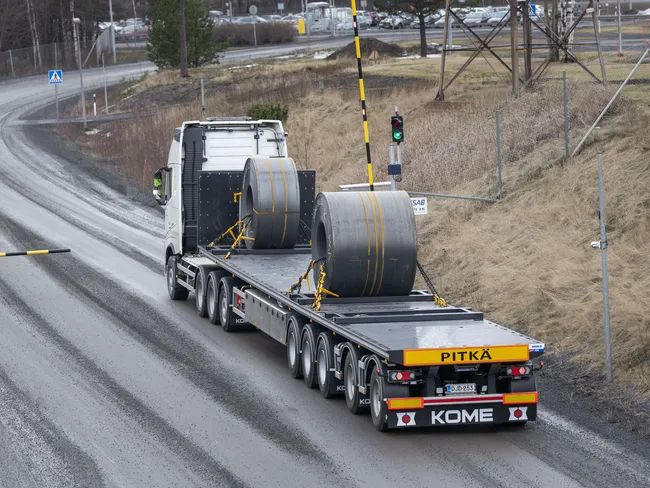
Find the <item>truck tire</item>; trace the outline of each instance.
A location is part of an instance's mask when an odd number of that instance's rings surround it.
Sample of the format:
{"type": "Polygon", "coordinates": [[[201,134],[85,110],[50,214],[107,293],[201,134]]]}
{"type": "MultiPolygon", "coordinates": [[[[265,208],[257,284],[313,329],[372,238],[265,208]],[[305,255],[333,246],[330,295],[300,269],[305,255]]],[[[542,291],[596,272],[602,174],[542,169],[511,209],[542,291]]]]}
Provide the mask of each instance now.
{"type": "Polygon", "coordinates": [[[229,332],[233,332],[242,329],[242,324],[237,324],[238,317],[232,310],[233,285],[234,281],[232,277],[224,277],[220,279],[219,290],[219,307],[218,311],[219,315],[219,321],[224,331],[229,332]]]}
{"type": "Polygon", "coordinates": [[[366,413],[370,410],[368,405],[362,405],[361,402],[363,395],[359,392],[357,379],[358,377],[358,371],[357,371],[360,355],[357,351],[357,349],[351,346],[348,353],[345,358],[344,367],[344,375],[345,395],[346,403],[350,412],[355,415],[366,413]]]}
{"type": "Polygon", "coordinates": [[[395,385],[387,384],[378,372],[376,367],[374,367],[371,376],[369,389],[370,405],[370,411],[373,424],[376,430],[383,432],[388,430],[388,417],[389,413],[387,403],[383,400],[386,398],[402,398],[409,397],[409,388],[405,385],[395,385]]]}
{"type": "Polygon", "coordinates": [[[206,285],[207,279],[207,275],[206,271],[204,267],[200,267],[196,272],[195,281],[195,303],[197,311],[200,317],[207,318],[207,305],[206,300],[207,290],[206,285]]]}
{"type": "Polygon", "coordinates": [[[286,343],[287,351],[287,361],[289,368],[292,377],[298,379],[302,378],[302,368],[300,350],[300,337],[301,325],[299,324],[299,320],[296,316],[292,316],[289,320],[287,331],[286,343]]]}
{"type": "Polygon", "coordinates": [[[317,382],[321,395],[325,398],[333,398],[341,395],[342,389],[332,385],[334,382],[338,386],[342,387],[340,380],[336,379],[334,375],[334,350],[335,341],[332,332],[326,331],[319,335],[317,343],[316,362],[317,382]]]}
{"type": "Polygon", "coordinates": [[[167,261],[166,266],[166,278],[168,293],[171,300],[186,300],[190,292],[176,281],[177,271],[177,256],[170,256],[167,261]]]}
{"type": "Polygon", "coordinates": [[[219,285],[221,277],[220,273],[214,271],[209,273],[207,284],[206,303],[209,321],[216,325],[219,321],[219,285]]]}
{"type": "Polygon", "coordinates": [[[318,384],[316,362],[316,340],[321,329],[313,324],[308,323],[303,326],[301,344],[301,363],[304,381],[308,388],[315,388],[318,384]]]}

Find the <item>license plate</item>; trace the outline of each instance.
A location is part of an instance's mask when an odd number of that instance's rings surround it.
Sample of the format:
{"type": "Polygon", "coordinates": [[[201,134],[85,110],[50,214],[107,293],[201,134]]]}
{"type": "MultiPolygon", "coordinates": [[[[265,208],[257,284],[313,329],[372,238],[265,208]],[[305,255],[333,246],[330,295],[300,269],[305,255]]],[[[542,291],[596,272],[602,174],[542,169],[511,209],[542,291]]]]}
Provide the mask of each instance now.
{"type": "Polygon", "coordinates": [[[459,394],[472,393],[476,393],[476,383],[464,383],[460,384],[446,384],[446,394],[459,394]]]}

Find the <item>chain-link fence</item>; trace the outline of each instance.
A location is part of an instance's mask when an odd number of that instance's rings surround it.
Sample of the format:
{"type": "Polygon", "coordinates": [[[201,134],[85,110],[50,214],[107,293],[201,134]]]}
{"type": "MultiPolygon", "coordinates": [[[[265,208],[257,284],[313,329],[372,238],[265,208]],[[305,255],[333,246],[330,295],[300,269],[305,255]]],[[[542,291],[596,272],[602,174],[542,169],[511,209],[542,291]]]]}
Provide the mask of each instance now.
{"type": "MultiPolygon", "coordinates": [[[[73,70],[77,68],[76,54],[73,43],[57,43],[40,45],[38,49],[31,47],[0,52],[0,78],[18,77],[39,74],[47,74],[47,70],[54,69],[73,70]]],[[[147,59],[145,47],[135,48],[124,47],[122,44],[116,52],[116,58],[117,64],[139,61],[143,61],[147,59]]],[[[88,42],[86,46],[80,47],[82,61],[84,68],[98,67],[102,65],[101,57],[98,61],[92,42],[88,42]]],[[[112,54],[106,54],[104,58],[106,65],[113,64],[112,54]]]]}

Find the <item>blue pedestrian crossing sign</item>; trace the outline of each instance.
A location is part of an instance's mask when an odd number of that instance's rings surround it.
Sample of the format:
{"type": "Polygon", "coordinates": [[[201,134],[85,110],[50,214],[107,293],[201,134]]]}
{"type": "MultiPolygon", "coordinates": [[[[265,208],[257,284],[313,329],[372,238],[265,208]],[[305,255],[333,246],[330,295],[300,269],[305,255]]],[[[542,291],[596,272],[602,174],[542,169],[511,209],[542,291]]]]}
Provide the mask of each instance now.
{"type": "Polygon", "coordinates": [[[63,81],[62,76],[62,70],[49,70],[48,72],[48,76],[49,84],[62,84],[63,81]]]}

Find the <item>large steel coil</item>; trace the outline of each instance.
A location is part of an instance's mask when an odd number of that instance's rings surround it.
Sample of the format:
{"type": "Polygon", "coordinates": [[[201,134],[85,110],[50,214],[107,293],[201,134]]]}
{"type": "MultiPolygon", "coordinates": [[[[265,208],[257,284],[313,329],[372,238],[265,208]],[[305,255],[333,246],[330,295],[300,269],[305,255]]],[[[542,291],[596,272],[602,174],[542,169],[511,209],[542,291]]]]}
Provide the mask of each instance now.
{"type": "Polygon", "coordinates": [[[321,276],[320,269],[322,263],[325,274],[323,285],[325,289],[342,297],[385,296],[407,296],[412,290],[416,273],[417,249],[415,219],[410,199],[406,192],[323,192],[317,197],[312,225],[312,258],[319,261],[314,268],[314,279],[317,284],[321,276]]]}
{"type": "Polygon", "coordinates": [[[240,212],[240,220],[250,216],[250,221],[247,225],[245,236],[254,240],[246,240],[247,247],[255,249],[274,249],[293,248],[298,238],[300,223],[300,195],[298,175],[294,161],[290,158],[279,158],[255,157],[247,160],[244,170],[240,212]]]}

